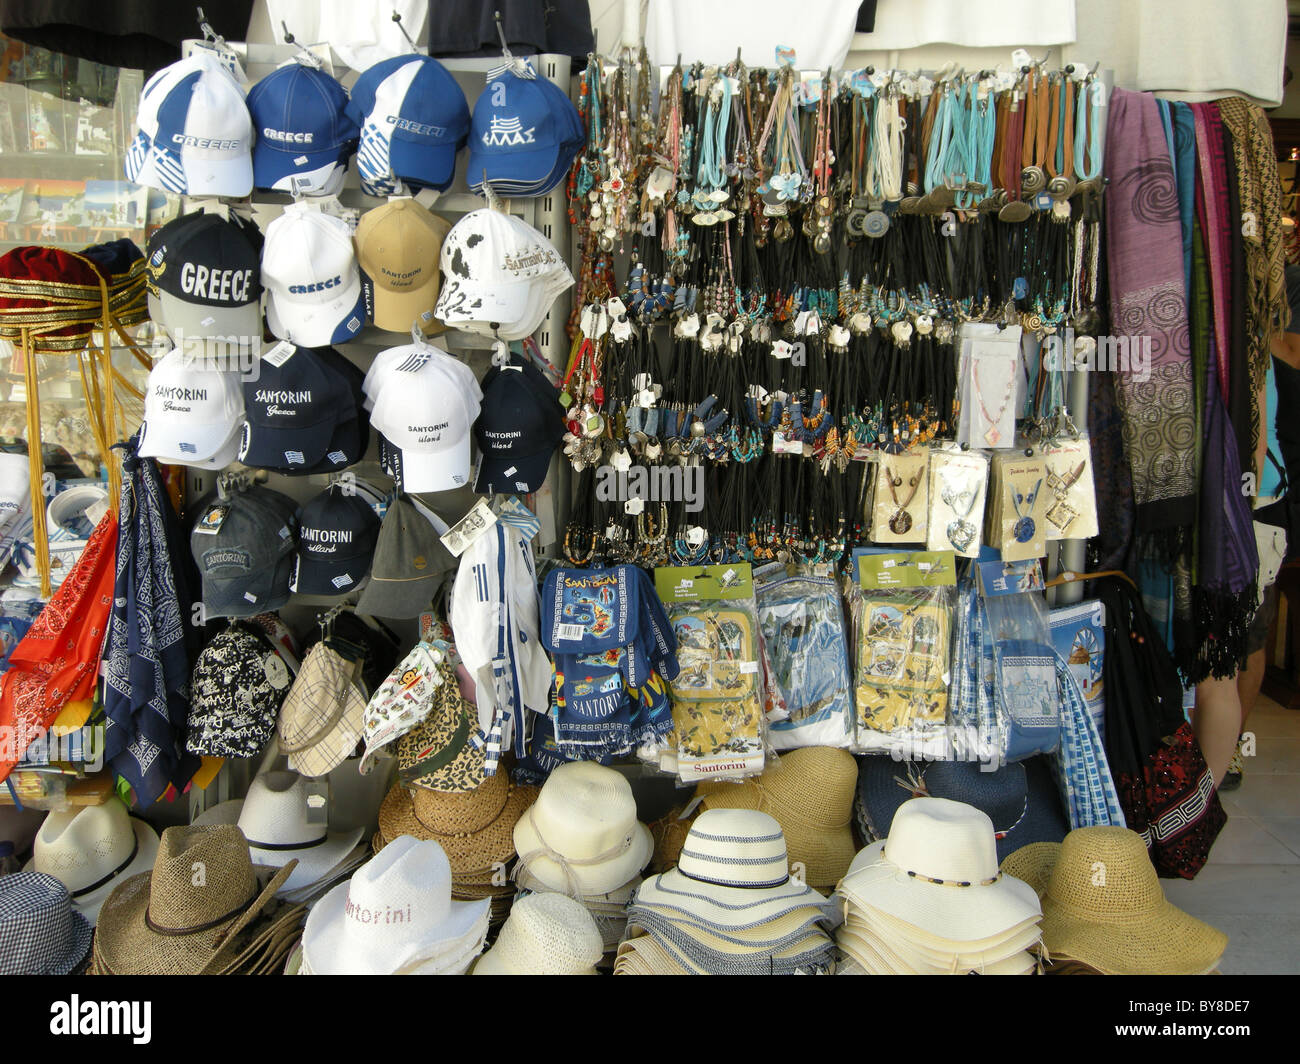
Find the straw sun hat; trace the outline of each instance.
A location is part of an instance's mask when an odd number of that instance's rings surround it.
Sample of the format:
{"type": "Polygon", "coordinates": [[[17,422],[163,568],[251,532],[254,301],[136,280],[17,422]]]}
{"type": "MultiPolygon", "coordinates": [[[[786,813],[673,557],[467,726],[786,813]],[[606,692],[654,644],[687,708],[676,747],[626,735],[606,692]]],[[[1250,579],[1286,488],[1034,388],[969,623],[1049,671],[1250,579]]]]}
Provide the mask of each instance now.
{"type": "Polygon", "coordinates": [[[856,850],[850,826],[859,767],[852,756],[843,749],[828,747],[804,747],[781,754],[779,761],[761,774],[738,783],[710,780],[700,784],[697,791],[704,809],[745,809],[766,812],[776,819],[782,829],[791,866],[803,866],[803,880],[813,887],[833,888],[847,870],[856,850]]]}
{"type": "Polygon", "coordinates": [[[380,807],[378,843],[385,845],[403,835],[437,841],[446,853],[456,875],[491,870],[495,864],[508,862],[515,854],[514,827],[538,796],[538,788],[512,784],[506,771],[500,771],[484,781],[477,789],[464,793],[437,792],[421,787],[408,788],[398,784],[391,788],[380,807]]]}
{"type": "Polygon", "coordinates": [[[516,901],[493,947],[478,960],[473,970],[474,975],[596,975],[595,966],[605,952],[602,937],[591,914],[580,902],[559,893],[527,894],[516,901]]]}
{"type": "Polygon", "coordinates": [[[1071,831],[1062,843],[1036,843],[1022,848],[1005,859],[1002,870],[1029,883],[1041,896],[1043,915],[1043,946],[1052,958],[1069,957],[1107,974],[1204,974],[1216,966],[1227,945],[1227,935],[1176,908],[1166,898],[1141,836],[1125,827],[1088,827],[1071,831]]]}
{"type": "Polygon", "coordinates": [[[95,951],[104,968],[116,974],[198,974],[222,966],[218,963],[233,959],[239,935],[273,902],[276,892],[293,872],[293,862],[268,877],[269,870],[254,868],[245,836],[233,825],[169,827],[162,834],[152,872],[131,877],[120,884],[102,906],[96,928],[95,951]]]}

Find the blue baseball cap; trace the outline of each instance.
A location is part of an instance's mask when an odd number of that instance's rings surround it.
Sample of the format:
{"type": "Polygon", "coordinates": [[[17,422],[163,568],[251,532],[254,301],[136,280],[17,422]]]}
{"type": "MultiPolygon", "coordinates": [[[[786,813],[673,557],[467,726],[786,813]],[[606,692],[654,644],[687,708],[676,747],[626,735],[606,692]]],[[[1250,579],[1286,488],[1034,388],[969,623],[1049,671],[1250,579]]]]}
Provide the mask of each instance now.
{"type": "Polygon", "coordinates": [[[363,190],[369,195],[390,195],[397,192],[400,181],[417,188],[447,189],[454,179],[456,154],[467,138],[471,119],[467,101],[455,79],[440,62],[428,56],[408,54],[379,62],[363,73],[353,87],[348,113],[361,128],[358,152],[358,170],[363,190]]]}
{"type": "Polygon", "coordinates": [[[381,523],[373,508],[361,496],[347,492],[336,483],[305,503],[298,512],[298,538],[297,561],[290,583],[291,589],[299,594],[320,595],[342,595],[357,587],[369,571],[380,529],[381,523]]]}
{"type": "Polygon", "coordinates": [[[507,366],[490,368],[482,383],[483,400],[479,418],[472,429],[482,457],[473,490],[482,494],[509,493],[528,494],[539,490],[546,477],[552,457],[566,430],[564,409],[559,402],[557,390],[531,362],[515,358],[507,366]]]}
{"type": "Polygon", "coordinates": [[[471,127],[467,180],[472,190],[481,191],[485,181],[496,191],[511,195],[541,195],[551,190],[563,178],[584,138],[578,111],[559,88],[543,78],[522,76],[509,67],[488,82],[475,105],[471,127]]]}
{"type": "Polygon", "coordinates": [[[289,192],[332,193],[340,188],[350,156],[355,152],[360,132],[357,121],[347,112],[349,97],[342,85],[325,71],[297,62],[277,69],[254,85],[248,94],[247,103],[257,136],[252,158],[255,188],[289,192]]]}

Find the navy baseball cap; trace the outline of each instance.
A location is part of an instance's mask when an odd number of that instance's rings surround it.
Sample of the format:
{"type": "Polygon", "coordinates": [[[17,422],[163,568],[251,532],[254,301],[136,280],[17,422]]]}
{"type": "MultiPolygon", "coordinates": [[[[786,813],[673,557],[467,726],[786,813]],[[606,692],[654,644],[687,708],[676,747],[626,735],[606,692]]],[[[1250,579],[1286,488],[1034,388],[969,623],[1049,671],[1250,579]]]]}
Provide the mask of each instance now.
{"type": "Polygon", "coordinates": [[[252,156],[255,188],[316,194],[337,192],[341,186],[350,156],[355,152],[360,132],[357,122],[347,111],[349,96],[341,84],[327,72],[295,61],[270,73],[251,88],[246,99],[257,137],[252,156]]]}
{"type": "Polygon", "coordinates": [[[566,432],[564,413],[555,388],[531,362],[515,359],[510,365],[490,369],[484,378],[482,408],[474,427],[474,436],[482,456],[474,487],[474,491],[485,494],[508,493],[529,494],[539,489],[545,480],[553,454],[566,432]]]}
{"type": "Polygon", "coordinates": [[[373,508],[362,497],[336,484],[306,502],[298,512],[298,543],[297,562],[290,586],[294,592],[315,595],[342,595],[356,588],[368,573],[375,550],[381,523],[373,508]]]}
{"type": "Polygon", "coordinates": [[[362,458],[369,440],[368,420],[362,407],[364,374],[333,349],[297,347],[285,341],[268,350],[262,357],[256,378],[243,381],[245,419],[238,460],[244,464],[292,475],[305,475],[340,470],[362,458]]]}
{"type": "Polygon", "coordinates": [[[475,105],[469,140],[470,147],[467,176],[471,188],[480,192],[485,180],[497,193],[540,195],[551,189],[566,172],[582,139],[576,109],[564,94],[546,79],[524,77],[509,68],[487,82],[475,105]]]}
{"type": "Polygon", "coordinates": [[[353,87],[348,113],[359,126],[358,170],[363,190],[369,195],[392,195],[401,181],[415,188],[429,187],[444,191],[454,179],[456,155],[469,133],[470,113],[464,94],[446,67],[429,56],[408,54],[381,61],[362,73],[353,87]]]}

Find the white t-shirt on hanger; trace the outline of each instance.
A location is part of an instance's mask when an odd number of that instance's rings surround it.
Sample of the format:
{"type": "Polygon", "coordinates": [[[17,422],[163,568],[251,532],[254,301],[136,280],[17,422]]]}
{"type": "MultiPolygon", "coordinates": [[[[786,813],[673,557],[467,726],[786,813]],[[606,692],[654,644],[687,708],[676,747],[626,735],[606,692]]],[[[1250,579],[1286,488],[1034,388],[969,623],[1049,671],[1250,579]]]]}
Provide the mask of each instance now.
{"type": "Polygon", "coordinates": [[[283,41],[282,21],[298,42],[304,45],[328,43],[342,62],[352,69],[360,72],[382,60],[410,52],[411,48],[402,32],[403,27],[413,41],[419,41],[425,21],[429,0],[388,0],[382,4],[367,0],[266,0],[275,42],[283,41]],[[394,10],[401,16],[401,26],[391,20],[394,10]]]}
{"type": "MultiPolygon", "coordinates": [[[[903,50],[934,44],[946,44],[969,47],[1054,46],[1073,41],[1075,36],[1075,0],[877,0],[873,32],[859,35],[855,47],[872,51],[903,50]]],[[[805,4],[794,9],[797,18],[804,18],[805,4]]]]}
{"type": "Polygon", "coordinates": [[[795,48],[797,69],[842,69],[852,43],[860,0],[815,0],[803,3],[786,0],[649,0],[645,37],[647,51],[655,65],[673,66],[680,54],[683,63],[721,64],[735,60],[737,47],[746,66],[775,68],[777,46],[795,48]]]}

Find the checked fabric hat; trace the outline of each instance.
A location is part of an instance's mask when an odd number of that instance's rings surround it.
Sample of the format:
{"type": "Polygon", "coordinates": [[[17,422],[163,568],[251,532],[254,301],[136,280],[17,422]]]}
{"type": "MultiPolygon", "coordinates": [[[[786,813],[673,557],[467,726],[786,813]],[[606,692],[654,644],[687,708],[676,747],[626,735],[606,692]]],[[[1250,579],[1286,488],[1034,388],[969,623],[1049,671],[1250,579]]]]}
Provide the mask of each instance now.
{"type": "Polygon", "coordinates": [[[92,929],[84,917],[73,909],[69,892],[64,884],[53,876],[36,872],[21,872],[0,877],[0,975],[66,975],[77,969],[87,957],[92,937],[92,929]]]}
{"type": "Polygon", "coordinates": [[[278,724],[280,752],[288,755],[290,767],[304,776],[314,778],[325,776],[347,759],[361,740],[366,700],[359,686],[360,663],[349,660],[322,640],[310,650],[281,708],[278,724]]]}

